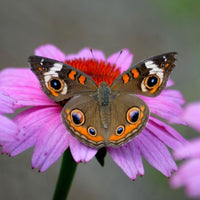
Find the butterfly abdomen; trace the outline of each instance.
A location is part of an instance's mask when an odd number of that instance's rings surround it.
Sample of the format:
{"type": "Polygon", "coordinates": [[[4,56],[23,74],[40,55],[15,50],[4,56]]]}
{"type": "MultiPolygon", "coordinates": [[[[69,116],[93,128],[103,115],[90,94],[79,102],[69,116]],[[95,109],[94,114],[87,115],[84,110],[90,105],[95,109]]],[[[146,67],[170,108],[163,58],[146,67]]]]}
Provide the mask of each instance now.
{"type": "Polygon", "coordinates": [[[98,100],[100,112],[100,116],[101,122],[103,126],[105,129],[109,127],[111,120],[111,90],[109,86],[106,82],[103,82],[99,84],[98,93],[97,91],[98,96],[98,100]]]}

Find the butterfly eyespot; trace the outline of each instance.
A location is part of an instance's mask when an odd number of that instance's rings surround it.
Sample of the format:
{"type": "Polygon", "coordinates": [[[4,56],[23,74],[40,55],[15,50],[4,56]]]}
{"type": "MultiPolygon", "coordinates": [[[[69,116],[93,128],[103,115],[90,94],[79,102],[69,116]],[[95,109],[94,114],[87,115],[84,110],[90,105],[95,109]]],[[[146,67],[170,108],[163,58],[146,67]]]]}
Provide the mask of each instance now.
{"type": "Polygon", "coordinates": [[[71,112],[71,116],[72,122],[75,124],[73,125],[80,126],[85,122],[85,117],[82,111],[81,111],[77,109],[76,109],[71,112]]]}
{"type": "Polygon", "coordinates": [[[131,124],[136,124],[138,121],[140,117],[140,109],[137,107],[134,107],[130,108],[127,112],[127,121],[131,124]]]}
{"type": "Polygon", "coordinates": [[[62,90],[64,86],[62,80],[58,79],[60,78],[53,77],[48,83],[50,89],[54,90],[54,91],[58,92],[62,91],[62,90]]]}
{"type": "Polygon", "coordinates": [[[144,82],[144,83],[147,89],[151,89],[155,87],[155,86],[159,84],[160,80],[160,78],[156,75],[151,75],[147,77],[146,78],[144,82]]]}
{"type": "Polygon", "coordinates": [[[161,63],[160,67],[163,68],[165,68],[165,63],[161,63]]]}
{"type": "Polygon", "coordinates": [[[38,70],[41,71],[45,72],[48,71],[48,68],[44,66],[41,66],[38,64],[39,65],[38,70]]]}
{"type": "Polygon", "coordinates": [[[88,128],[88,133],[92,136],[96,136],[97,134],[97,132],[95,128],[91,127],[88,128]]]}
{"type": "Polygon", "coordinates": [[[118,135],[118,136],[123,134],[125,129],[124,128],[124,127],[125,126],[121,125],[117,127],[116,130],[116,135],[118,135]]]}

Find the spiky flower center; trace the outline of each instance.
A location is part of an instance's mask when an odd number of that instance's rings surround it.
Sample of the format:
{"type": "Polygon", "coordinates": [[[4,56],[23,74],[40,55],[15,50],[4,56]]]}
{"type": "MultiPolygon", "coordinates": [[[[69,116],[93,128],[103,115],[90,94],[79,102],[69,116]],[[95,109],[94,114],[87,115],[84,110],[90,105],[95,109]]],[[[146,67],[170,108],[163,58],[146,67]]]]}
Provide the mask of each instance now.
{"type": "Polygon", "coordinates": [[[88,75],[95,81],[98,86],[100,82],[107,82],[110,86],[114,80],[120,75],[120,69],[116,68],[116,67],[115,63],[113,66],[111,63],[103,61],[100,61],[92,59],[84,59],[78,58],[80,59],[66,60],[65,63],[72,66],[88,75]]]}

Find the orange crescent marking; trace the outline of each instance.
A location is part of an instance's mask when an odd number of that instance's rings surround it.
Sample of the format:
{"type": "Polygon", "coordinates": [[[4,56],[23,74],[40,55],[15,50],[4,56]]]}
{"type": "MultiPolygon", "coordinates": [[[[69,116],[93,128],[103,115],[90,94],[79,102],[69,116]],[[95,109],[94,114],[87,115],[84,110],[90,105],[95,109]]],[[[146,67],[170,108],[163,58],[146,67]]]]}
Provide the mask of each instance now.
{"type": "Polygon", "coordinates": [[[39,71],[43,71],[43,70],[40,66],[38,69],[39,71]]]}
{"type": "Polygon", "coordinates": [[[145,108],[145,106],[142,106],[140,107],[143,112],[144,112],[145,108]]]}
{"type": "Polygon", "coordinates": [[[125,127],[124,133],[123,134],[118,136],[116,135],[111,135],[109,139],[107,140],[112,141],[117,141],[121,139],[126,138],[126,135],[133,131],[135,129],[139,126],[140,123],[141,125],[141,121],[144,115],[142,111],[141,113],[140,120],[135,124],[130,124],[126,126],[125,127]]]}
{"type": "Polygon", "coordinates": [[[170,66],[169,62],[168,64],[167,62],[165,65],[166,68],[170,66]]]}
{"type": "Polygon", "coordinates": [[[83,86],[85,83],[86,77],[82,75],[79,77],[79,81],[83,86]]]}
{"type": "Polygon", "coordinates": [[[139,73],[137,69],[134,69],[130,72],[133,74],[133,78],[137,78],[139,75],[139,73]]]}
{"type": "Polygon", "coordinates": [[[77,72],[73,70],[68,74],[68,76],[71,80],[75,80],[75,76],[77,72]]]}
{"type": "Polygon", "coordinates": [[[48,88],[50,92],[51,92],[53,96],[58,97],[60,95],[58,93],[53,90],[48,88]]]}
{"type": "Polygon", "coordinates": [[[122,78],[124,83],[126,84],[129,80],[130,79],[128,75],[129,74],[124,74],[122,78]]]}
{"type": "Polygon", "coordinates": [[[104,138],[101,136],[93,136],[89,135],[87,128],[86,128],[82,126],[78,126],[74,125],[71,118],[69,113],[69,109],[67,109],[66,112],[67,116],[67,120],[70,122],[70,126],[73,127],[74,130],[78,132],[82,135],[83,135],[87,138],[93,141],[97,142],[104,141],[104,138]]]}

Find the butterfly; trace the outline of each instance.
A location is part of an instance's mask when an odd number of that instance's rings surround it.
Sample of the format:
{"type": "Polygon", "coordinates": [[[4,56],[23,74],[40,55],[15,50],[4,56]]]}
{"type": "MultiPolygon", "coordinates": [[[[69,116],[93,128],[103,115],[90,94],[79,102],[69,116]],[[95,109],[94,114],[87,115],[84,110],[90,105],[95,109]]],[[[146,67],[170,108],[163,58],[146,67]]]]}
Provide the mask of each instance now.
{"type": "Polygon", "coordinates": [[[47,58],[38,56],[30,56],[28,60],[32,71],[34,72],[38,79],[45,94],[54,101],[59,103],[63,106],[61,114],[63,123],[68,131],[81,142],[93,148],[99,149],[103,147],[117,147],[126,143],[139,134],[145,127],[148,121],[150,112],[149,108],[143,100],[136,95],[141,95],[149,97],[154,97],[160,94],[164,88],[168,80],[169,75],[175,66],[175,59],[176,52],[170,52],[143,60],[127,70],[117,77],[110,86],[105,82],[101,82],[98,86],[92,78],[81,71],[67,64],[47,58]]]}

